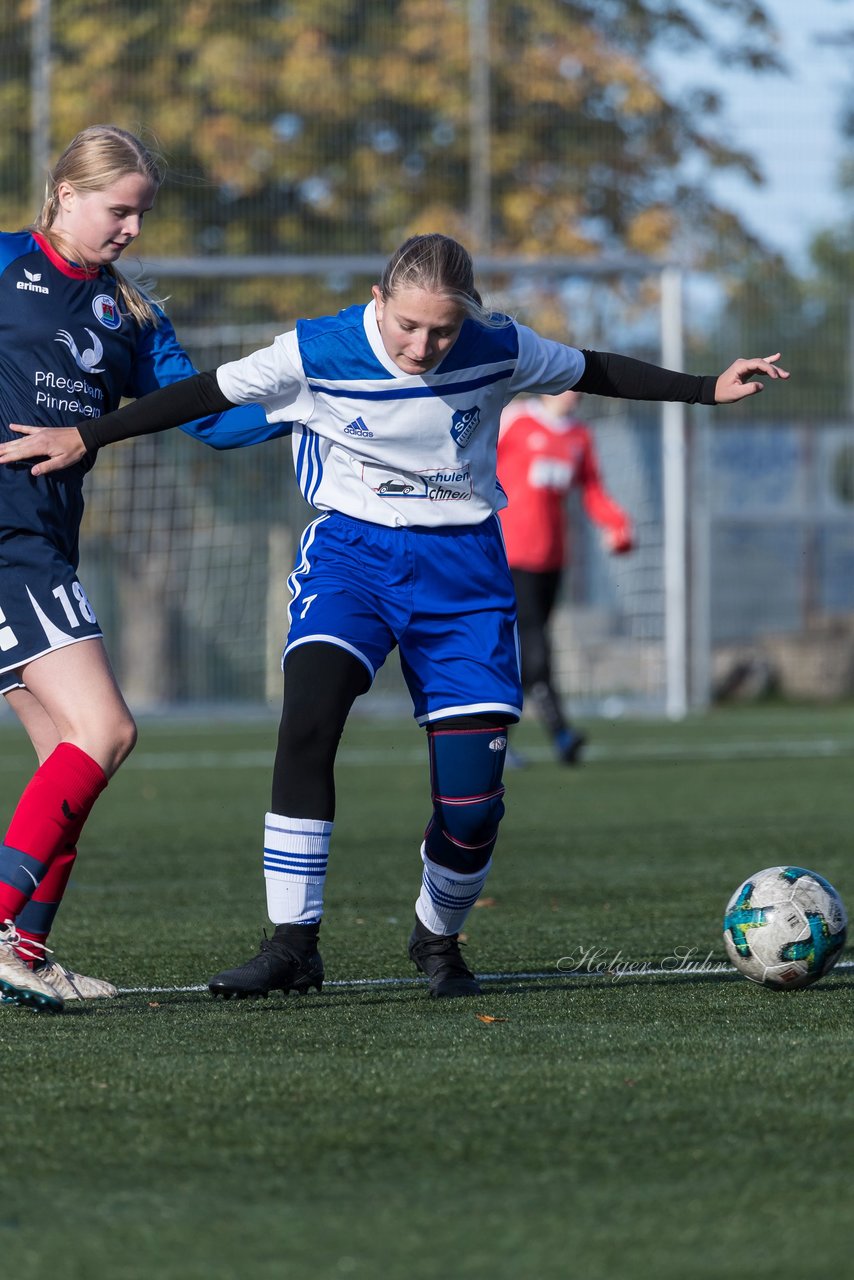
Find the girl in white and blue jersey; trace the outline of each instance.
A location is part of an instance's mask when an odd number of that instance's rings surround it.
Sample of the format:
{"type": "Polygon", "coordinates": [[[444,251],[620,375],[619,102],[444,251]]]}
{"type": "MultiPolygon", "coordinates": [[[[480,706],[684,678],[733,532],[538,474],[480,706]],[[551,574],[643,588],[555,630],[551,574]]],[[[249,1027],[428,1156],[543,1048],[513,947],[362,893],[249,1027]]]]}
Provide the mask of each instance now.
{"type": "MultiPolygon", "coordinates": [[[[433,810],[421,846],[422,872],[408,952],[436,997],[476,995],[480,988],[459,951],[458,932],[486,884],[501,815],[507,726],[520,716],[521,700],[513,589],[496,512],[506,503],[495,473],[500,410],[518,393],[556,393],[565,389],[637,399],[716,403],[736,400],[762,389],[755,375],[786,378],[772,358],[736,361],[721,377],[694,377],[616,355],[580,350],[545,339],[508,317],[486,312],[475,287],[471,257],[460,244],[442,235],[420,235],[408,240],[391,258],[370,302],[322,319],[301,321],[265,349],[152,395],[70,433],[21,428],[21,443],[0,447],[0,462],[40,457],[32,473],[45,474],[91,455],[102,445],[252,402],[263,404],[272,434],[293,421],[293,455],[301,492],[321,514],[304,532],[290,582],[289,630],[284,651],[284,702],[263,848],[268,911],[276,931],[254,958],[209,980],[212,993],[227,997],[322,986],[323,968],[317,945],[335,804],[334,760],[349,709],[396,646],[417,719],[427,732],[433,810]]],[[[215,443],[216,428],[198,433],[215,443]]]]}

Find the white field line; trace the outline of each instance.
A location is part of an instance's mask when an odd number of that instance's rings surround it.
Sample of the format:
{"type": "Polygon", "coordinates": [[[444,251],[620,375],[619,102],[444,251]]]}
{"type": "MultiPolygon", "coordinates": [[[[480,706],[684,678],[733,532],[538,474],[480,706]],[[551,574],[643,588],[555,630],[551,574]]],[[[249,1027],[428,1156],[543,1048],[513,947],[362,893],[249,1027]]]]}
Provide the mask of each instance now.
{"type": "MultiPolygon", "coordinates": [[[[733,975],[737,972],[731,965],[716,961],[698,963],[692,968],[689,964],[681,968],[648,967],[642,962],[629,963],[615,971],[605,970],[533,971],[527,972],[477,974],[479,982],[510,983],[525,981],[563,981],[594,978],[612,980],[615,984],[626,978],[651,977],[682,977],[698,974],[702,976],[709,973],[733,975]]],[[[427,978],[413,976],[377,978],[324,980],[323,988],[372,988],[426,985],[427,978]]],[[[118,994],[138,994],[147,995],[204,992],[208,990],[207,983],[187,986],[171,986],[118,988],[118,994]]],[[[854,960],[838,962],[831,971],[854,970],[854,960]]]]}

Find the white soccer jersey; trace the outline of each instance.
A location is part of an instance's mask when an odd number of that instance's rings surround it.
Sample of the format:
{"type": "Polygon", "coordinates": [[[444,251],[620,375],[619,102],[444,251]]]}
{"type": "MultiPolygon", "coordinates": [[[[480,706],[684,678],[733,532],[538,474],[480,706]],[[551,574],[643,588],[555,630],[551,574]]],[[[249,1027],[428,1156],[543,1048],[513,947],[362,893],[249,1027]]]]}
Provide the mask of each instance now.
{"type": "Polygon", "coordinates": [[[223,394],[235,404],[262,403],[269,421],[294,421],[293,446],[296,475],[302,494],[313,507],[392,527],[479,524],[507,503],[496,478],[496,451],[501,410],[519,392],[555,393],[573,386],[584,371],[584,356],[579,350],[545,339],[511,319],[501,327],[487,327],[467,318],[454,345],[434,371],[415,375],[404,373],[387,354],[379,331],[373,301],[366,306],[353,306],[332,317],[299,321],[296,329],[277,337],[271,346],[218,368],[217,379],[223,394]]]}

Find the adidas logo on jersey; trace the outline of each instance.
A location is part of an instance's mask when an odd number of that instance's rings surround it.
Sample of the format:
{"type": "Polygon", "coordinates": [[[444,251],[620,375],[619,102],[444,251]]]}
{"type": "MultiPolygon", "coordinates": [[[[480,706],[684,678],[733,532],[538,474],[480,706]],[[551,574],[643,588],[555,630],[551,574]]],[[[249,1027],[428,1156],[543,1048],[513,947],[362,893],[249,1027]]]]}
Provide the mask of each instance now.
{"type": "Polygon", "coordinates": [[[49,294],[49,288],[39,283],[42,277],[40,273],[31,272],[24,268],[25,280],[19,280],[16,286],[18,290],[22,290],[44,294],[49,294]]]}
{"type": "Polygon", "coordinates": [[[362,418],[359,417],[344,428],[344,433],[362,438],[373,438],[374,433],[367,428],[362,418]]]}

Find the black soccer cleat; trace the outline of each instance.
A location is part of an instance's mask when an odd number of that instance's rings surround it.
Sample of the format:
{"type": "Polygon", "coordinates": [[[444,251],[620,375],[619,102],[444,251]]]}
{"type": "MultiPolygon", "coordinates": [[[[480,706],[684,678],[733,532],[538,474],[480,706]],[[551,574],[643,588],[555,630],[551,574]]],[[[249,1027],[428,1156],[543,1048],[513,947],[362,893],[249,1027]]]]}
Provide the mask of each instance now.
{"type": "Polygon", "coordinates": [[[295,946],[287,934],[294,929],[305,935],[305,926],[278,926],[273,938],[264,937],[260,945],[259,954],[239,967],[221,972],[209,980],[208,987],[213,997],[231,998],[266,997],[271,989],[287,993],[293,990],[302,995],[312,988],[321,992],[324,975],[323,962],[316,945],[317,933],[315,929],[311,938],[301,939],[295,946]]]}
{"type": "Polygon", "coordinates": [[[408,954],[418,969],[429,978],[429,996],[436,998],[475,996],[481,994],[481,989],[476,979],[462,958],[457,934],[437,935],[428,930],[417,918],[415,928],[409,940],[408,954]]]}

